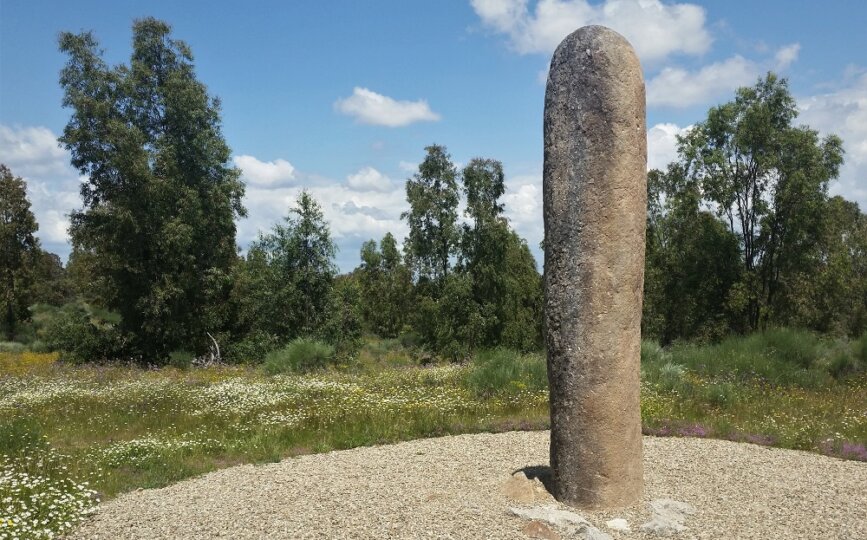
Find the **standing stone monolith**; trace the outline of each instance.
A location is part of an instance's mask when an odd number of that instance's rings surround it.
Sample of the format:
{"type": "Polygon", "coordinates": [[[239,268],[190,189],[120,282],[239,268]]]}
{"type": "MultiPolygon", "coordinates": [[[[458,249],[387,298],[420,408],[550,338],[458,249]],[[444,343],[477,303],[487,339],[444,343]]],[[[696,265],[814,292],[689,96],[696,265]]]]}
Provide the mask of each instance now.
{"type": "Polygon", "coordinates": [[[546,92],[544,118],[544,166],[545,332],[550,390],[551,433],[550,452],[554,496],[563,503],[586,508],[624,507],[638,501],[643,492],[642,443],[639,396],[640,386],[640,326],[642,310],[646,212],[646,145],[645,90],[640,63],[631,45],[616,32],[601,26],[586,26],[572,33],[557,47],[551,63],[546,92]]]}

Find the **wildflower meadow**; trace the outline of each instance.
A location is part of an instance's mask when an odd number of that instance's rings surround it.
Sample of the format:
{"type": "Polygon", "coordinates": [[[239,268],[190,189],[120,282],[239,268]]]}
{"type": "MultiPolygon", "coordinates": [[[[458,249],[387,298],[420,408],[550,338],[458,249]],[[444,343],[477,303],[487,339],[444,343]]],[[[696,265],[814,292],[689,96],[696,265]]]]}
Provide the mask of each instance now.
{"type": "MultiPolygon", "coordinates": [[[[547,378],[543,355],[499,350],[483,352],[464,364],[444,363],[421,367],[399,345],[370,341],[353,362],[310,373],[271,373],[260,366],[219,366],[186,369],[64,364],[54,354],[0,352],[0,540],[56,537],[73,528],[102,501],[132,489],[158,487],[232,464],[270,462],[301,454],[458,433],[547,428],[548,416],[547,378]]],[[[642,419],[646,435],[712,437],[818,452],[845,459],[867,460],[867,379],[862,369],[833,376],[834,348],[817,346],[814,356],[798,366],[779,359],[778,351],[766,342],[742,340],[713,346],[660,348],[647,342],[642,351],[642,419]],[[753,355],[749,370],[737,368],[741,355],[753,355]]]]}

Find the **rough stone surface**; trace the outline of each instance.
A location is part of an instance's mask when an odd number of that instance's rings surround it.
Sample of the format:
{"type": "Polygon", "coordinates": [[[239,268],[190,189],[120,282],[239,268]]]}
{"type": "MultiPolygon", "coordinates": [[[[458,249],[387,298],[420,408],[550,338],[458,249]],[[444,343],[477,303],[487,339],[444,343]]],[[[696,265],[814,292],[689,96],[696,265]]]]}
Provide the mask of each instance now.
{"type": "Polygon", "coordinates": [[[550,501],[552,498],[540,480],[536,479],[528,479],[524,472],[520,471],[516,473],[505,482],[502,489],[504,495],[510,499],[517,502],[528,503],[543,501],[550,501]]]}
{"type": "Polygon", "coordinates": [[[641,525],[640,529],[642,532],[654,534],[658,536],[671,536],[688,529],[684,524],[686,517],[695,514],[695,509],[691,504],[670,499],[665,498],[649,501],[648,506],[652,513],[653,518],[648,522],[641,525]]]}
{"type": "MultiPolygon", "coordinates": [[[[160,488],[130,492],[100,504],[96,513],[68,536],[72,539],[137,540],[203,540],[226,537],[234,540],[350,538],[360,540],[438,538],[460,540],[528,540],[522,529],[528,522],[511,514],[508,509],[519,505],[502,494],[501,487],[513,471],[547,466],[549,437],[548,431],[454,436],[298,457],[271,464],[236,466],[160,488]]],[[[625,509],[581,511],[583,518],[599,527],[612,518],[624,518],[636,525],[652,519],[649,502],[663,497],[689,502],[699,510],[686,521],[689,529],[677,539],[795,540],[822,537],[851,540],[867,539],[867,463],[841,460],[811,453],[709,439],[644,437],[645,499],[625,509]]],[[[653,540],[657,537],[634,528],[628,535],[609,530],[616,540],[653,540]]]]}
{"type": "Polygon", "coordinates": [[[553,495],[561,502],[587,509],[626,506],[640,499],[643,487],[639,387],[639,368],[646,215],[646,155],[645,92],[640,64],[631,46],[621,35],[601,26],[587,26],[572,33],[559,45],[552,59],[546,91],[544,121],[545,323],[551,406],[551,458],[553,495]]]}
{"type": "Polygon", "coordinates": [[[561,540],[561,536],[541,521],[534,520],[527,523],[522,529],[522,530],[528,537],[546,540],[561,540]]]}

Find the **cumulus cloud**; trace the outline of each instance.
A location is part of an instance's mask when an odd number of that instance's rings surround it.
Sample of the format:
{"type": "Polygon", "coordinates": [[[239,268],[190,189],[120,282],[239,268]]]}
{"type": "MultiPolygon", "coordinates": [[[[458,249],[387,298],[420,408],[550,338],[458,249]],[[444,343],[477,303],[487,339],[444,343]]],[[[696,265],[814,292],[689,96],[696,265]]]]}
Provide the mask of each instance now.
{"type": "Polygon", "coordinates": [[[367,166],[355,173],[347,176],[347,182],[348,186],[356,190],[363,191],[386,191],[392,189],[393,185],[391,179],[372,167],[367,166]]]}
{"type": "Polygon", "coordinates": [[[414,173],[418,172],[418,165],[420,164],[406,161],[400,161],[398,165],[402,172],[410,173],[414,173]]]}
{"type": "Polygon", "coordinates": [[[797,121],[818,130],[823,135],[836,134],[842,137],[846,153],[844,157],[845,161],[840,173],[839,181],[834,183],[830,189],[833,194],[838,194],[859,203],[862,211],[867,210],[867,73],[861,73],[844,82],[840,88],[833,92],[798,98],[800,113],[797,121]]]}
{"type": "Polygon", "coordinates": [[[666,170],[668,164],[677,159],[677,136],[682,136],[693,126],[688,126],[682,128],[672,123],[661,123],[653,126],[649,129],[647,134],[648,154],[647,170],[654,169],[666,170]]]}
{"type": "Polygon", "coordinates": [[[0,124],[0,148],[3,162],[15,170],[26,170],[29,175],[53,175],[66,173],[70,167],[68,152],[61,148],[57,140],[57,136],[47,128],[39,126],[18,126],[12,127],[0,124]]]}
{"type": "Polygon", "coordinates": [[[233,158],[234,164],[242,170],[242,178],[246,183],[264,186],[271,186],[288,182],[295,178],[295,168],[287,161],[283,159],[278,159],[271,161],[261,161],[254,157],[249,155],[240,155],[233,158]]]}
{"type": "Polygon", "coordinates": [[[801,47],[799,43],[793,43],[779,49],[775,55],[776,65],[776,70],[780,71],[785,69],[797,60],[801,47]]]}
{"type": "Polygon", "coordinates": [[[517,233],[525,239],[536,257],[540,271],[542,263],[539,247],[544,235],[542,208],[542,176],[541,168],[538,172],[511,177],[506,179],[506,191],[503,197],[504,213],[517,233]]]}
{"type": "Polygon", "coordinates": [[[752,85],[761,74],[769,70],[782,71],[798,59],[801,44],[795,43],[779,48],[773,57],[757,61],[750,60],[738,55],[719,62],[715,62],[692,71],[677,67],[666,67],[647,82],[647,102],[649,106],[684,107],[708,103],[721,98],[730,97],[737,88],[752,85]]]}
{"type": "Polygon", "coordinates": [[[9,126],[0,124],[0,160],[9,167],[13,174],[24,179],[27,185],[27,195],[39,226],[37,233],[45,248],[64,257],[69,253],[68,237],[69,214],[81,205],[79,190],[82,179],[75,169],[70,166],[70,154],[59,146],[56,135],[49,128],[38,126],[9,126]]]}
{"type": "Polygon", "coordinates": [[[355,87],[351,96],[339,99],[333,105],[338,112],[353,117],[361,123],[391,127],[399,127],[422,121],[440,121],[440,115],[432,111],[425,100],[409,101],[399,101],[387,96],[372,91],[366,88],[355,87]]]}
{"type": "Polygon", "coordinates": [[[730,94],[736,88],[754,83],[761,72],[760,67],[754,62],[737,55],[726,60],[705,66],[697,71],[688,71],[684,69],[671,67],[664,68],[660,73],[647,82],[647,106],[686,107],[703,103],[730,94]]]}
{"type": "MultiPolygon", "coordinates": [[[[404,238],[407,232],[404,222],[400,218],[400,214],[408,207],[402,190],[382,191],[360,191],[338,181],[333,180],[329,183],[306,187],[308,191],[320,205],[338,249],[337,262],[341,271],[350,271],[359,264],[359,250],[362,242],[371,239],[379,240],[389,231],[399,239],[404,238]]],[[[289,213],[301,191],[302,186],[286,186],[269,189],[259,186],[247,186],[244,203],[248,210],[248,217],[238,222],[238,242],[245,248],[261,233],[267,233],[289,213]]]]}
{"type": "Polygon", "coordinates": [[[508,37],[510,45],[519,54],[543,53],[549,55],[566,36],[577,28],[590,24],[598,24],[610,27],[622,34],[630,41],[643,61],[657,61],[677,53],[695,55],[704,53],[709,49],[712,39],[705,26],[705,12],[702,7],[692,4],[665,4],[658,0],[607,0],[599,4],[592,4],[585,0],[539,0],[531,10],[528,0],[471,0],[471,5],[485,26],[508,37]]]}

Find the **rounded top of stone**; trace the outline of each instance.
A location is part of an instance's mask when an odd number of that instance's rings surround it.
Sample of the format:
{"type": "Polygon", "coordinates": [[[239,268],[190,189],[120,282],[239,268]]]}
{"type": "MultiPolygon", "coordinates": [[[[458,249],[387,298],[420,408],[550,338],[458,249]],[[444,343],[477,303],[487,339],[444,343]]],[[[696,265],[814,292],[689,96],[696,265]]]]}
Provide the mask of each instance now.
{"type": "Polygon", "coordinates": [[[606,58],[620,69],[637,72],[638,76],[643,80],[639,59],[633,47],[625,37],[612,29],[601,25],[589,25],[577,29],[566,37],[558,46],[554,53],[552,60],[552,66],[570,59],[584,65],[594,65],[598,63],[599,57],[606,58]]]}
{"type": "Polygon", "coordinates": [[[600,25],[588,25],[579,28],[570,34],[563,40],[558,48],[569,42],[579,42],[587,45],[624,47],[633,48],[627,39],[619,33],[608,27],[600,25]]]}

